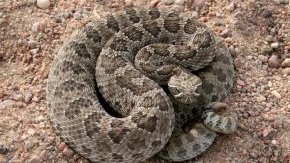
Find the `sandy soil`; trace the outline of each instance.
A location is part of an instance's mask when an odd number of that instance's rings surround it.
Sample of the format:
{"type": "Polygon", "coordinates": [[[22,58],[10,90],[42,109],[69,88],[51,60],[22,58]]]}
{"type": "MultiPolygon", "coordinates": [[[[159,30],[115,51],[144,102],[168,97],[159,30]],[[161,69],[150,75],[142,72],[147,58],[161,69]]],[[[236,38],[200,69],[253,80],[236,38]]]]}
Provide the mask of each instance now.
{"type": "MultiPolygon", "coordinates": [[[[234,62],[237,72],[236,85],[226,101],[238,114],[240,123],[238,131],[231,135],[220,135],[209,149],[199,157],[187,162],[259,162],[263,163],[274,162],[285,163],[290,162],[290,57],[289,52],[290,48],[289,26],[289,0],[231,0],[167,0],[137,1],[127,0],[123,1],[111,0],[74,0],[70,1],[60,0],[52,0],[48,9],[41,9],[36,4],[36,0],[0,0],[0,7],[0,153],[0,163],[13,162],[26,162],[30,163],[47,162],[88,162],[70,149],[55,135],[48,117],[45,99],[45,88],[50,64],[62,43],[76,28],[80,27],[91,19],[97,19],[109,12],[117,11],[128,5],[139,6],[147,6],[154,5],[176,9],[191,14],[212,28],[227,44],[234,58],[234,62]]],[[[155,157],[148,160],[148,162],[163,162],[155,157]]]]}

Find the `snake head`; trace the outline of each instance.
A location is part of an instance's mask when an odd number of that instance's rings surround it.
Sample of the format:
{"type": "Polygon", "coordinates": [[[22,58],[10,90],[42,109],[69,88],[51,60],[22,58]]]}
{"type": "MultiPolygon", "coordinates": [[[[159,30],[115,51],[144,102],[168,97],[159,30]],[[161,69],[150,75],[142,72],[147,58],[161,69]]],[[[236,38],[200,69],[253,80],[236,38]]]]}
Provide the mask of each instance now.
{"type": "Polygon", "coordinates": [[[170,93],[173,95],[176,100],[182,103],[186,104],[190,104],[196,102],[197,97],[199,96],[198,89],[201,85],[202,83],[201,79],[197,76],[187,72],[183,71],[181,71],[181,73],[176,74],[170,77],[169,82],[168,80],[168,85],[170,93]]]}

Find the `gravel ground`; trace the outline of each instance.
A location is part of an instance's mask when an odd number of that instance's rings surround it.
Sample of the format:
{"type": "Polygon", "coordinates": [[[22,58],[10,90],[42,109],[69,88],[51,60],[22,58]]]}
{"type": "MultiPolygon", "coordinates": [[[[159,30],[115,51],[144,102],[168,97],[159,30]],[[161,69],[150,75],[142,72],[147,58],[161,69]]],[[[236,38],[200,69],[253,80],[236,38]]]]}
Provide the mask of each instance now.
{"type": "MultiPolygon", "coordinates": [[[[237,71],[236,86],[225,101],[238,112],[240,124],[237,132],[231,135],[220,135],[207,151],[190,162],[259,162],[264,163],[273,162],[290,163],[290,45],[289,26],[287,27],[287,17],[290,13],[289,0],[231,0],[146,0],[142,1],[124,0],[73,0],[69,1],[61,0],[0,0],[0,7],[0,153],[0,163],[11,162],[26,162],[30,163],[47,162],[88,162],[69,148],[55,135],[48,117],[45,99],[45,88],[50,64],[59,47],[74,29],[82,26],[91,19],[99,18],[110,12],[121,10],[124,6],[154,6],[172,8],[191,14],[212,28],[227,44],[234,59],[235,67],[237,71]]],[[[163,162],[155,157],[146,162],[163,162]]]]}

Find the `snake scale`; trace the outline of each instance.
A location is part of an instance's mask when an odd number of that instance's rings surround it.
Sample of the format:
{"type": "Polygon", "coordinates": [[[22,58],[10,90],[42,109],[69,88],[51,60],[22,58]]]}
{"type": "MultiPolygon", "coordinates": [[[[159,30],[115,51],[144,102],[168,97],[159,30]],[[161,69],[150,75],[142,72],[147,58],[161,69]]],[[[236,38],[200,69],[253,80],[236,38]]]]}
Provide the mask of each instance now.
{"type": "Polygon", "coordinates": [[[227,134],[235,131],[237,127],[237,117],[230,113],[223,114],[217,113],[227,106],[219,102],[226,97],[233,86],[234,70],[231,57],[226,46],[204,24],[200,23],[192,17],[175,11],[162,10],[155,8],[142,9],[128,8],[121,12],[110,14],[100,20],[91,21],[82,28],[75,31],[59,50],[51,66],[47,86],[47,102],[51,120],[56,131],[67,144],[82,156],[93,162],[136,162],[148,159],[156,154],[164,159],[172,161],[183,161],[195,157],[207,149],[213,142],[218,132],[227,134]]]}

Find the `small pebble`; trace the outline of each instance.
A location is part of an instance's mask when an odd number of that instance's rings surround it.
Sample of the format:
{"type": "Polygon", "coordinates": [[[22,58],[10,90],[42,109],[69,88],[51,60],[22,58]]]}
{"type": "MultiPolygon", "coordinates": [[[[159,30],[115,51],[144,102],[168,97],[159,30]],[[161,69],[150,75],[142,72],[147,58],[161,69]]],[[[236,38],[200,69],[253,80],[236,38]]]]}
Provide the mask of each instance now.
{"type": "Polygon", "coordinates": [[[277,42],[273,43],[271,43],[271,47],[274,49],[278,48],[279,47],[279,43],[277,42]]]}
{"type": "Polygon", "coordinates": [[[261,54],[266,55],[271,53],[272,51],[271,45],[270,47],[268,44],[266,44],[262,46],[261,49],[261,54]]]}
{"type": "Polygon", "coordinates": [[[160,4],[160,0],[154,0],[150,2],[150,6],[152,7],[156,7],[158,4],[159,2],[160,4]]]}
{"type": "Polygon", "coordinates": [[[234,59],[234,64],[235,68],[239,69],[240,68],[243,66],[243,62],[241,58],[242,57],[238,57],[234,59]]]}
{"type": "Polygon", "coordinates": [[[265,96],[264,96],[261,95],[257,97],[257,101],[259,102],[263,102],[267,100],[265,96]]]}
{"type": "Polygon", "coordinates": [[[0,110],[3,109],[8,109],[14,106],[15,105],[15,101],[11,100],[5,100],[2,102],[0,102],[0,110]]]}
{"type": "Polygon", "coordinates": [[[233,36],[232,35],[232,34],[230,30],[228,29],[226,29],[222,31],[221,36],[225,38],[233,36]]]}
{"type": "Polygon", "coordinates": [[[270,10],[266,9],[264,10],[263,10],[261,14],[264,18],[268,18],[272,16],[272,12],[270,10]]]}
{"type": "Polygon", "coordinates": [[[184,0],[175,0],[174,4],[175,3],[177,5],[184,5],[184,0]]]}
{"type": "Polygon", "coordinates": [[[28,163],[38,163],[42,162],[42,159],[37,155],[35,155],[33,156],[32,157],[29,161],[28,159],[28,163]]]}
{"type": "Polygon", "coordinates": [[[279,68],[280,66],[280,60],[276,55],[273,55],[269,58],[268,62],[269,66],[275,68],[279,68]]]}
{"type": "Polygon", "coordinates": [[[133,0],[125,0],[125,4],[128,6],[132,6],[133,4],[133,0]]]}
{"type": "Polygon", "coordinates": [[[234,11],[236,6],[235,7],[235,3],[230,3],[232,4],[229,4],[226,8],[227,11],[232,12],[234,11]]]}
{"type": "Polygon", "coordinates": [[[274,95],[277,99],[281,99],[282,95],[281,97],[280,93],[275,90],[271,92],[273,96],[274,95]]]}
{"type": "Polygon", "coordinates": [[[31,92],[29,92],[25,95],[24,102],[27,103],[31,102],[33,96],[31,92]]]}
{"type": "Polygon", "coordinates": [[[161,0],[162,3],[166,5],[170,5],[174,3],[174,0],[161,0]]]}
{"type": "Polygon", "coordinates": [[[39,8],[46,9],[50,6],[50,0],[37,0],[37,5],[39,8]]]}
{"type": "Polygon", "coordinates": [[[272,140],[271,142],[274,146],[275,144],[276,146],[277,142],[276,140],[272,140]]]}
{"type": "Polygon", "coordinates": [[[290,67],[290,58],[287,58],[280,64],[284,67],[290,67]]]}
{"type": "Polygon", "coordinates": [[[282,69],[282,74],[289,75],[290,75],[290,67],[289,67],[282,69]]]}
{"type": "Polygon", "coordinates": [[[203,8],[204,6],[207,1],[208,0],[195,0],[194,2],[195,6],[199,8],[203,8]]]}
{"type": "Polygon", "coordinates": [[[64,149],[62,153],[66,156],[70,158],[71,157],[74,155],[74,151],[70,149],[67,147],[65,148],[64,149]]]}
{"type": "Polygon", "coordinates": [[[268,42],[272,42],[273,40],[273,36],[271,35],[267,35],[269,36],[266,36],[265,40],[268,42]]]}
{"type": "Polygon", "coordinates": [[[3,145],[0,144],[0,154],[7,154],[9,151],[9,149],[3,145]]]}

